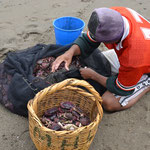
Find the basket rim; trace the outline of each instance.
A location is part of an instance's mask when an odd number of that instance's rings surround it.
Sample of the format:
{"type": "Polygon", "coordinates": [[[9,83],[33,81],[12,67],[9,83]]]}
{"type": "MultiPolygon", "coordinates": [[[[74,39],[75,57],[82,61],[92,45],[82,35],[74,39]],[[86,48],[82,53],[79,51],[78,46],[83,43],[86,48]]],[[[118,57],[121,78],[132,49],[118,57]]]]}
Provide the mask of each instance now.
{"type": "MultiPolygon", "coordinates": [[[[72,130],[68,131],[66,130],[60,131],[56,131],[48,128],[43,125],[39,118],[34,111],[32,107],[33,106],[29,106],[30,104],[30,102],[31,104],[33,100],[31,99],[28,104],[27,106],[29,111],[29,113],[31,113],[33,117],[32,118],[34,117],[34,119],[38,125],[39,127],[40,125],[40,128],[47,132],[50,131],[48,132],[53,132],[54,134],[56,133],[60,135],[67,134],[71,134],[78,133],[85,129],[86,128],[90,128],[94,127],[94,123],[95,125],[100,123],[102,118],[102,116],[101,116],[97,113],[96,117],[89,125],[85,126],[79,127],[75,130],[71,131],[72,130]],[[32,108],[32,112],[31,110],[32,108]]],[[[103,116],[103,111],[102,114],[103,116]]]]}
{"type": "MultiPolygon", "coordinates": [[[[93,97],[92,93],[88,93],[88,92],[78,87],[74,87],[69,85],[65,87],[60,88],[62,89],[57,89],[53,94],[53,91],[50,95],[54,94],[55,92],[62,91],[67,89],[68,91],[68,89],[71,90],[77,91],[81,94],[85,96],[86,94],[86,97],[93,97]]],[[[40,102],[43,98],[43,96],[39,95],[41,96],[37,96],[33,98],[33,104],[32,104],[34,108],[37,104],[37,102],[40,102]]],[[[102,113],[100,113],[100,116],[103,116],[103,110],[101,104],[100,106],[102,113]]],[[[46,88],[42,90],[41,89],[41,93],[48,89],[50,88],[46,88]]],[[[96,102],[95,97],[94,98],[94,99],[91,98],[92,101],[96,102]]],[[[98,116],[98,113],[97,114],[98,116]]]]}
{"type": "MultiPolygon", "coordinates": [[[[102,104],[102,99],[101,97],[90,84],[83,80],[81,80],[70,78],[72,79],[67,79],[63,81],[52,85],[46,88],[45,88],[38,93],[37,93],[35,97],[28,102],[27,107],[29,111],[34,118],[34,119],[38,124],[40,127],[46,131],[50,131],[56,133],[60,135],[63,134],[74,134],[75,132],[77,133],[81,131],[85,128],[94,127],[94,125],[99,124],[102,119],[103,115],[103,111],[102,107],[99,103],[101,102],[102,104]],[[52,130],[44,126],[35,112],[33,108],[33,104],[34,106],[38,100],[43,98],[46,94],[52,94],[59,90],[63,90],[68,88],[73,89],[77,89],[76,85],[79,85],[85,87],[90,91],[89,95],[91,95],[95,97],[94,101],[95,101],[98,111],[95,118],[90,124],[86,126],[80,127],[73,131],[66,131],[68,130],[58,131],[52,130]]],[[[80,88],[80,90],[81,90],[83,91],[84,90],[80,88]]],[[[85,93],[85,90],[84,91],[85,93]]]]}

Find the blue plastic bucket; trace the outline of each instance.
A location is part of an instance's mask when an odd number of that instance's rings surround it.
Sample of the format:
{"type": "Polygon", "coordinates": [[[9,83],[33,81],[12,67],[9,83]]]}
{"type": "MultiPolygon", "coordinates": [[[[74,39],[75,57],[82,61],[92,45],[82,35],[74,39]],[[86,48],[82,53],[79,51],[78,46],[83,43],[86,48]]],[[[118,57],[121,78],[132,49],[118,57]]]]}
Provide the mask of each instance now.
{"type": "Polygon", "coordinates": [[[55,36],[56,44],[63,45],[71,44],[72,43],[80,36],[83,29],[85,25],[84,21],[78,18],[74,17],[66,16],[67,17],[62,17],[54,20],[53,23],[55,34],[55,36]]]}

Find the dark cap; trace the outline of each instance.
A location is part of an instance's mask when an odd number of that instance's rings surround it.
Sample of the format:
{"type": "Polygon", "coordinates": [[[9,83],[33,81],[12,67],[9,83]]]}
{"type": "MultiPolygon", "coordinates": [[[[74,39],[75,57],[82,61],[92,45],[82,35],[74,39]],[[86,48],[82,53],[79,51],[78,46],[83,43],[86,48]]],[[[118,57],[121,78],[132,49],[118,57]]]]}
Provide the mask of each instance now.
{"type": "Polygon", "coordinates": [[[97,8],[99,9],[95,9],[92,13],[88,23],[88,28],[90,32],[94,37],[95,40],[99,42],[113,42],[121,39],[122,36],[124,31],[124,22],[122,17],[120,13],[112,9],[108,8],[97,8]]]}

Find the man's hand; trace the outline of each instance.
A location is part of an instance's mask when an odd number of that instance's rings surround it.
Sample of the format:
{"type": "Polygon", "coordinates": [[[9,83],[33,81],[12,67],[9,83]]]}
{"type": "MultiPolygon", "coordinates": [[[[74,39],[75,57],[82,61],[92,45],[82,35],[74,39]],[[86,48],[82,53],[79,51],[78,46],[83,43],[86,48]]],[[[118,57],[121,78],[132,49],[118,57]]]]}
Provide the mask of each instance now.
{"type": "Polygon", "coordinates": [[[71,48],[62,55],[56,58],[57,59],[53,62],[52,67],[52,72],[55,72],[58,68],[62,62],[65,62],[65,66],[66,70],[69,70],[69,66],[72,60],[72,57],[76,55],[80,55],[80,47],[77,45],[73,45],[71,48]]]}
{"type": "Polygon", "coordinates": [[[80,71],[80,73],[84,80],[85,79],[91,79],[98,82],[100,84],[104,86],[105,88],[106,86],[107,77],[105,77],[102,75],[101,75],[95,71],[90,68],[86,68],[85,66],[85,68],[81,68],[80,71]]]}
{"type": "Polygon", "coordinates": [[[90,68],[84,67],[86,68],[81,68],[80,71],[81,76],[85,79],[92,79],[96,74],[96,72],[90,68]]]}
{"type": "Polygon", "coordinates": [[[65,62],[65,66],[66,70],[69,70],[69,66],[72,60],[72,56],[68,53],[64,53],[64,54],[56,58],[57,59],[53,62],[52,67],[52,72],[55,72],[58,68],[62,62],[65,62]]]}

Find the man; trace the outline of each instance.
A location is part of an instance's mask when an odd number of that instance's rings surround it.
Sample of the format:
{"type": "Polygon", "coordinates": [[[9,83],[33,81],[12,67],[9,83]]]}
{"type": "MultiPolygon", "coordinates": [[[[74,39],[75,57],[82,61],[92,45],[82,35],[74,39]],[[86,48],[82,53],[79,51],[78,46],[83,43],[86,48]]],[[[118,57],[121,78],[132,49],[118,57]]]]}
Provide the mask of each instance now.
{"type": "Polygon", "coordinates": [[[99,74],[93,70],[89,68],[81,68],[80,71],[81,76],[85,79],[91,79],[96,81],[108,89],[102,96],[103,100],[103,108],[108,111],[118,111],[126,109],[132,106],[146,93],[150,90],[150,78],[146,74],[150,73],[150,58],[149,60],[150,52],[150,23],[143,17],[135,11],[129,8],[121,7],[113,7],[111,8],[101,8],[95,9],[92,13],[88,23],[88,28],[89,30],[86,35],[84,32],[81,37],[76,40],[73,45],[67,52],[60,56],[55,61],[52,66],[52,71],[53,73],[64,60],[65,64],[65,68],[68,70],[70,69],[68,68],[73,56],[78,55],[82,55],[85,57],[89,56],[100,44],[102,42],[110,49],[115,49],[109,51],[103,52],[106,58],[110,61],[112,68],[112,77],[105,77],[99,74]]]}

